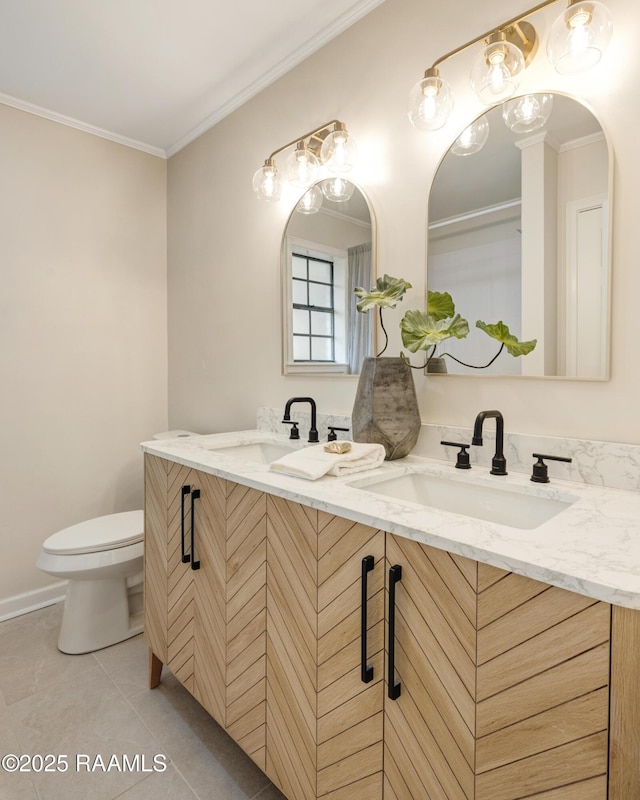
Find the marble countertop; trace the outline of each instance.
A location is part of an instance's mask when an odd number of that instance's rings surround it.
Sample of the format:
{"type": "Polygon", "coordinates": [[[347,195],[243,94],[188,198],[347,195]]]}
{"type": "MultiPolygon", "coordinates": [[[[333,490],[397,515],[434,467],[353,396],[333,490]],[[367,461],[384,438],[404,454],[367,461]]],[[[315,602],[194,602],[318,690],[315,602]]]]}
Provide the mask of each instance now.
{"type": "Polygon", "coordinates": [[[452,463],[413,456],[384,464],[375,470],[341,477],[327,476],[311,481],[271,471],[267,464],[253,463],[223,451],[225,446],[258,442],[292,444],[286,437],[255,430],[141,443],[142,451],[263,491],[371,526],[616,605],[640,610],[640,493],[554,479],[548,484],[534,484],[521,472],[498,477],[491,476],[486,468],[475,467],[468,471],[456,470],[452,463]],[[435,476],[492,487],[500,486],[510,492],[571,501],[571,505],[556,516],[531,529],[511,527],[380,495],[353,485],[422,469],[435,476]]]}

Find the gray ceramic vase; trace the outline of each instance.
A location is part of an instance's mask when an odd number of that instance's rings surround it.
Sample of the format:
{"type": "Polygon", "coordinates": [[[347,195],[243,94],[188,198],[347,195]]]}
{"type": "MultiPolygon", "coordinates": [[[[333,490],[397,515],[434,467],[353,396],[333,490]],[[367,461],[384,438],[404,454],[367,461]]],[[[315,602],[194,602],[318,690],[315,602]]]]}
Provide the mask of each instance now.
{"type": "Polygon", "coordinates": [[[352,413],[352,430],[354,442],[379,443],[385,447],[386,460],[398,459],[408,455],[416,443],[420,431],[421,423],[414,383],[411,369],[402,357],[366,357],[363,362],[352,413]]]}

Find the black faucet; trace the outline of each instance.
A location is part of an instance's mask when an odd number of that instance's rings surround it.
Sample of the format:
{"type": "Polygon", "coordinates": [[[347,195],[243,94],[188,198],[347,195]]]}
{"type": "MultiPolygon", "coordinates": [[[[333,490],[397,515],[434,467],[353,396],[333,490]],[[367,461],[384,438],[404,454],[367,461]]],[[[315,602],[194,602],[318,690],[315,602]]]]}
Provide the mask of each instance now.
{"type": "Polygon", "coordinates": [[[318,432],[316,426],[316,404],[313,398],[309,397],[295,397],[289,399],[286,403],[284,413],[283,423],[290,423],[290,411],[291,407],[294,403],[307,402],[311,405],[311,426],[309,432],[308,443],[318,443],[319,441],[318,432]]]}
{"type": "Polygon", "coordinates": [[[487,410],[479,413],[475,420],[472,444],[478,446],[483,446],[482,431],[484,420],[488,418],[496,418],[496,448],[494,456],[492,459],[492,467],[490,473],[494,475],[507,475],[506,464],[506,460],[503,453],[504,427],[504,421],[501,412],[496,410],[487,410]]]}

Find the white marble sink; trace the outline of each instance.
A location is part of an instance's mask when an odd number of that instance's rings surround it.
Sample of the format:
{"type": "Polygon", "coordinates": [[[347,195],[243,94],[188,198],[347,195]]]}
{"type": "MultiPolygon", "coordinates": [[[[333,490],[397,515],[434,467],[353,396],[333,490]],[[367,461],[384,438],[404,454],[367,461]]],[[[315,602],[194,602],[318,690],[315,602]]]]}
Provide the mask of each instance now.
{"type": "Polygon", "coordinates": [[[577,501],[578,497],[566,494],[560,496],[540,489],[529,492],[523,488],[500,482],[499,478],[491,485],[488,480],[475,481],[469,476],[452,478],[417,469],[413,469],[392,475],[372,477],[350,482],[350,486],[394,499],[450,512],[477,519],[521,529],[534,529],[561,513],[577,501]]]}
{"type": "Polygon", "coordinates": [[[242,460],[260,464],[269,464],[290,453],[295,450],[300,449],[300,445],[293,443],[290,445],[278,442],[262,441],[257,441],[253,442],[225,445],[224,444],[200,445],[205,449],[242,460]]]}

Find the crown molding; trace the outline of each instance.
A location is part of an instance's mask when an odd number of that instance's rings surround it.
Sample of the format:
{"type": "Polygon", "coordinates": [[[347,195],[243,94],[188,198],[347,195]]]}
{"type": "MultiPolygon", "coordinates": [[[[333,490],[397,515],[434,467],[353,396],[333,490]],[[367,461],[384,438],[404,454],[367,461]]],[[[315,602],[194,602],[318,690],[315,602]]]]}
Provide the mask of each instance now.
{"type": "Polygon", "coordinates": [[[606,142],[606,138],[603,131],[598,132],[571,140],[564,143],[559,147],[559,152],[562,153],[572,149],[574,149],[600,142],[606,142]]]}
{"type": "Polygon", "coordinates": [[[8,95],[0,93],[0,103],[82,131],[114,142],[132,148],[140,150],[149,154],[163,158],[167,157],[165,150],[121,135],[64,115],[8,95]]]}
{"type": "Polygon", "coordinates": [[[385,0],[363,0],[350,9],[282,60],[260,78],[250,84],[231,98],[184,136],[166,149],[166,156],[170,157],[178,152],[267,87],[381,4],[385,0]]]}

